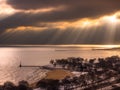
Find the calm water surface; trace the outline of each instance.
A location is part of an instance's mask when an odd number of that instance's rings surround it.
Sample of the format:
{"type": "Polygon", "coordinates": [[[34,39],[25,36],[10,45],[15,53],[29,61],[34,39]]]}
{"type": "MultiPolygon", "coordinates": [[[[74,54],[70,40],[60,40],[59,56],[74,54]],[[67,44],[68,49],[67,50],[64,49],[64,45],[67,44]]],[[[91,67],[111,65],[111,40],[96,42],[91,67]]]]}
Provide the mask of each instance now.
{"type": "MultiPolygon", "coordinates": [[[[119,55],[120,57],[120,50],[91,50],[94,48],[102,48],[98,46],[76,46],[78,47],[70,46],[41,46],[39,47],[26,47],[28,48],[22,47],[1,47],[0,50],[0,84],[4,83],[6,81],[11,81],[15,83],[16,83],[21,80],[27,80],[31,83],[36,81],[45,75],[45,74],[44,70],[40,70],[39,68],[19,68],[20,61],[23,65],[47,65],[51,59],[58,59],[70,57],[81,57],[89,59],[90,58],[106,57],[114,55],[119,55]]],[[[104,47],[103,45],[102,49],[104,47]]]]}

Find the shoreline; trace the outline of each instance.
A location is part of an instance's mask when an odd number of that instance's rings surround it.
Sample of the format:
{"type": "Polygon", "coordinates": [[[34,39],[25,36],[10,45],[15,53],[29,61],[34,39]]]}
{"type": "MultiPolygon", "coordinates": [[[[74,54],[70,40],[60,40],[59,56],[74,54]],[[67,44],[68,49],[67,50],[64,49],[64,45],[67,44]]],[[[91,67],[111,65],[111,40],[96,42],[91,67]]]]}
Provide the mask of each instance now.
{"type": "MultiPolygon", "coordinates": [[[[84,58],[76,57],[69,58],[63,59],[59,59],[51,60],[48,65],[43,66],[23,65],[23,67],[20,63],[21,68],[38,67],[37,71],[39,71],[38,73],[42,72],[38,70],[40,69],[43,70],[44,73],[44,77],[41,77],[41,75],[32,83],[29,82],[29,80],[23,81],[18,81],[20,82],[29,83],[27,87],[30,88],[32,88],[32,90],[41,90],[40,88],[44,88],[43,90],[48,89],[46,88],[58,88],[61,90],[66,90],[67,88],[70,90],[78,89],[81,90],[86,90],[94,88],[97,88],[94,90],[98,90],[102,88],[102,90],[105,90],[106,87],[109,90],[110,90],[114,87],[111,86],[115,86],[114,88],[118,87],[119,89],[120,87],[120,57],[118,56],[110,56],[112,57],[101,58],[97,58],[98,62],[94,62],[97,60],[95,59],[90,59],[87,61],[86,62],[84,58]],[[44,70],[47,70],[46,73],[44,70]],[[43,68],[40,68],[41,67],[43,68]]],[[[20,85],[20,83],[17,84],[19,85],[11,84],[14,85],[15,87],[19,87],[20,85]]],[[[6,83],[5,83],[2,85],[1,86],[5,87],[6,83]]],[[[33,73],[33,76],[35,76],[36,73],[33,73]]],[[[9,83],[13,83],[11,82],[6,82],[9,83]]],[[[55,89],[51,89],[53,90],[55,89]]]]}

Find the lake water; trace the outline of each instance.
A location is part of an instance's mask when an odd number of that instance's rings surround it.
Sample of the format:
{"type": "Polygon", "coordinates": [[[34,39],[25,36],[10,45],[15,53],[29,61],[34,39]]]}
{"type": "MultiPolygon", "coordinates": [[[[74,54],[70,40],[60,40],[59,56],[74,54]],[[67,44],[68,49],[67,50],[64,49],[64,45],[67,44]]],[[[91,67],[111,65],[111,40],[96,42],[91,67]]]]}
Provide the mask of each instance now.
{"type": "Polygon", "coordinates": [[[22,65],[47,65],[51,59],[58,59],[72,57],[80,57],[88,59],[91,58],[106,57],[114,55],[120,55],[120,50],[93,50],[91,49],[106,48],[112,48],[111,46],[89,45],[57,45],[51,46],[47,45],[47,46],[27,47],[1,47],[0,50],[0,84],[2,84],[6,81],[11,81],[17,84],[18,81],[23,80],[27,80],[31,83],[32,83],[39,79],[45,75],[45,71],[38,68],[20,68],[19,65],[21,61],[22,65]]]}

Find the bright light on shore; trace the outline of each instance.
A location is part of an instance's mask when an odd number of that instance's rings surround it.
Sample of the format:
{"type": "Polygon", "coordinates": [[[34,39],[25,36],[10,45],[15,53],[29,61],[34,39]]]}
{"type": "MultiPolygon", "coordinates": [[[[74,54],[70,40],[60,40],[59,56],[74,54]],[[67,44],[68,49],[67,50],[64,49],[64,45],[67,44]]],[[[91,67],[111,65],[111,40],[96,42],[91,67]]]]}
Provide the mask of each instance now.
{"type": "Polygon", "coordinates": [[[115,48],[120,47],[120,45],[106,45],[103,47],[108,48],[115,48]]]}

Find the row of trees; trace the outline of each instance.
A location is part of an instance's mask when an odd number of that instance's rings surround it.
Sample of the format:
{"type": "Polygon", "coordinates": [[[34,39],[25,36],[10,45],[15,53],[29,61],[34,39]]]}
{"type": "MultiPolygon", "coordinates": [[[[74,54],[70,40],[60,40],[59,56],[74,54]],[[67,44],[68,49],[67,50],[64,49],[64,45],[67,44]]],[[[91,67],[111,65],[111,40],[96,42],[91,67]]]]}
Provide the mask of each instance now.
{"type": "Polygon", "coordinates": [[[0,87],[0,90],[33,90],[30,86],[28,82],[23,80],[24,81],[20,81],[17,87],[14,83],[10,82],[5,82],[3,86],[2,84],[0,87]]]}
{"type": "Polygon", "coordinates": [[[51,60],[50,63],[54,65],[56,68],[56,65],[58,65],[62,67],[64,69],[72,70],[77,71],[81,71],[79,72],[83,71],[86,72],[84,71],[89,72],[90,70],[97,69],[101,69],[99,68],[104,69],[112,69],[113,70],[118,69],[115,71],[118,71],[120,63],[120,58],[117,56],[111,56],[113,57],[101,58],[95,59],[91,59],[87,60],[82,58],[73,58],[61,59],[51,60]]]}
{"type": "Polygon", "coordinates": [[[70,70],[73,71],[82,72],[80,73],[85,72],[85,74],[75,77],[71,79],[66,78],[65,80],[69,80],[66,82],[70,83],[68,84],[65,83],[63,84],[68,86],[68,88],[72,88],[74,87],[74,88],[79,86],[80,88],[84,87],[85,88],[93,88],[91,87],[98,88],[102,88],[106,86],[111,84],[112,85],[116,83],[119,83],[120,81],[120,57],[118,56],[110,56],[112,57],[100,58],[96,59],[92,59],[86,60],[82,58],[72,58],[62,59],[52,60],[49,62],[55,66],[60,66],[64,69],[70,70]],[[111,81],[111,78],[113,78],[113,81],[111,81]],[[105,84],[102,84],[103,83],[105,84]]]}
{"type": "MultiPolygon", "coordinates": [[[[70,77],[68,76],[62,80],[53,80],[43,79],[37,82],[35,88],[42,88],[44,90],[76,90],[76,88],[79,88],[79,90],[96,90],[100,88],[103,88],[110,85],[111,86],[112,86],[117,83],[120,83],[120,57],[118,56],[112,56],[110,57],[94,59],[90,59],[88,60],[81,58],[71,58],[63,59],[51,60],[50,62],[53,66],[58,67],[56,66],[61,66],[61,68],[66,69],[72,71],[76,71],[80,73],[82,73],[78,76],[70,77]]],[[[34,90],[32,86],[32,89],[31,87],[27,81],[20,81],[17,86],[15,85],[11,82],[7,82],[0,86],[0,90],[34,90]]],[[[116,87],[118,88],[115,90],[119,90],[120,88],[120,87],[116,87]]],[[[41,89],[37,89],[35,90],[39,90],[41,89]]],[[[114,87],[115,89],[115,86],[114,87]]]]}

